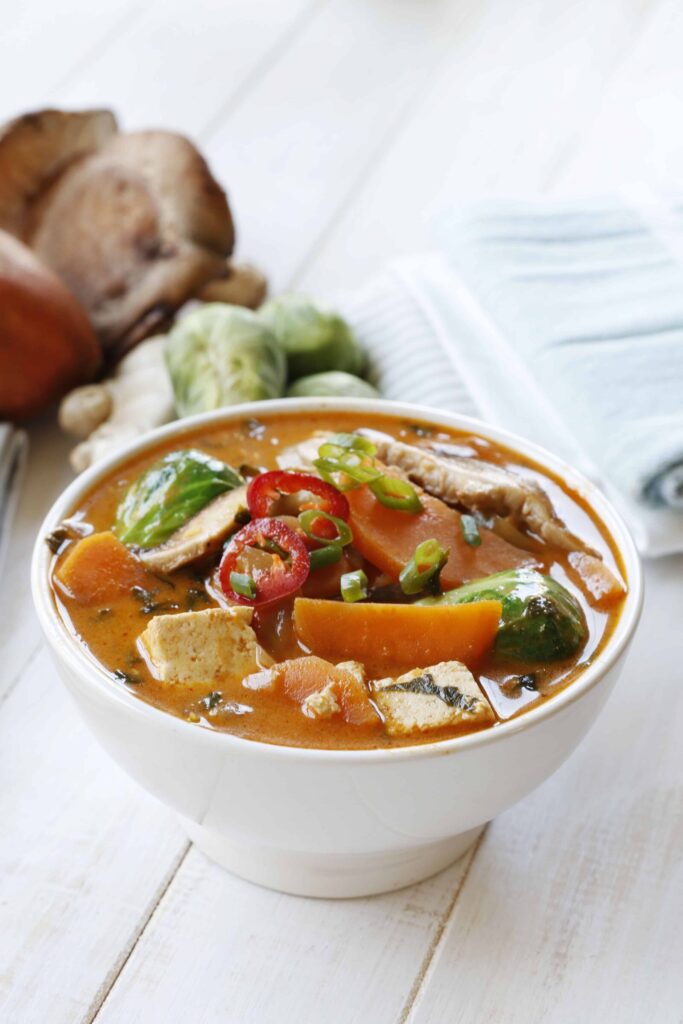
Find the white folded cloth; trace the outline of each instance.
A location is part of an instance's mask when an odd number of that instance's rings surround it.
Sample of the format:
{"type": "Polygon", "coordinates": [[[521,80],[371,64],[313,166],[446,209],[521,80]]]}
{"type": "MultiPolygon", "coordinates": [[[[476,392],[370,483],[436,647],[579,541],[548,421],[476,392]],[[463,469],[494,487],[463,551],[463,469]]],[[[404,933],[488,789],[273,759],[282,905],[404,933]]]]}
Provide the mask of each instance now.
{"type": "Polygon", "coordinates": [[[27,439],[24,432],[7,423],[0,423],[0,572],[1,572],[7,548],[13,514],[18,500],[21,476],[23,471],[27,450],[27,439]]]}
{"type": "Polygon", "coordinates": [[[385,397],[419,402],[479,416],[543,444],[601,484],[626,517],[642,553],[653,556],[683,551],[683,204],[634,193],[623,199],[575,203],[486,203],[447,215],[441,222],[442,250],[395,263],[360,292],[342,299],[343,307],[369,351],[376,381],[385,397]]]}

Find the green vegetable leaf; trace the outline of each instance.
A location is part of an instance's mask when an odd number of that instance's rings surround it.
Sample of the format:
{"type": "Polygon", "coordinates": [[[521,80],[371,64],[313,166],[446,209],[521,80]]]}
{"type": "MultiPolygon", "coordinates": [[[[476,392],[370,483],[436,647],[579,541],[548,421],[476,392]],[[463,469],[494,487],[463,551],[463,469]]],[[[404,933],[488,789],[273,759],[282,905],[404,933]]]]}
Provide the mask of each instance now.
{"type": "Polygon", "coordinates": [[[288,376],[290,381],[331,371],[342,371],[356,376],[361,374],[364,367],[365,359],[360,344],[348,324],[335,312],[300,295],[285,294],[270,300],[259,309],[258,316],[273,332],[287,358],[288,376]]]}
{"type": "Polygon", "coordinates": [[[587,627],[581,607],[569,591],[551,577],[530,569],[517,569],[502,572],[471,582],[437,597],[421,599],[418,604],[461,604],[491,599],[502,601],[502,615],[494,648],[497,655],[533,662],[551,661],[571,657],[587,640],[587,627]]]}
{"type": "Polygon", "coordinates": [[[124,543],[144,548],[154,547],[162,543],[213,499],[226,491],[232,490],[243,483],[242,477],[228,465],[198,450],[191,449],[171,452],[143,472],[127,491],[117,510],[114,532],[124,543]]]}
{"type": "Polygon", "coordinates": [[[239,403],[279,397],[284,389],[286,373],[286,359],[281,347],[266,323],[249,310],[218,303],[209,303],[183,317],[174,327],[168,337],[165,355],[173,387],[176,407],[180,417],[239,403]]]}
{"type": "Polygon", "coordinates": [[[317,396],[326,397],[375,398],[379,397],[379,393],[376,388],[366,381],[358,377],[343,371],[328,371],[309,375],[300,378],[290,385],[287,391],[287,397],[313,397],[317,396]]]}

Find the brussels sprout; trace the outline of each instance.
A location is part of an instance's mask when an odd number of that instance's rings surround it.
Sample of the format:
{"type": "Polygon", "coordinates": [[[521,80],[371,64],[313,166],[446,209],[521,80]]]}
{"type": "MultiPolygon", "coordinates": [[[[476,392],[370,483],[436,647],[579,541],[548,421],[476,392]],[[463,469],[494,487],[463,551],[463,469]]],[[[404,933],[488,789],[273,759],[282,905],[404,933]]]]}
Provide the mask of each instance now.
{"type": "Polygon", "coordinates": [[[583,645],[587,637],[587,629],[582,610],[573,596],[562,586],[550,577],[529,569],[515,569],[501,572],[473,581],[440,596],[421,600],[418,604],[458,604],[493,599],[502,601],[502,616],[495,644],[495,652],[501,656],[530,661],[550,661],[570,657],[583,645]]]}
{"type": "Polygon", "coordinates": [[[279,397],[284,389],[286,374],[286,360],[274,335],[254,312],[220,303],[211,303],[198,308],[181,319],[169,333],[166,350],[166,360],[173,386],[177,411],[182,416],[243,402],[279,397]]]}
{"type": "Polygon", "coordinates": [[[241,476],[228,465],[198,450],[191,449],[171,452],[145,470],[129,488],[118,507],[114,531],[124,543],[144,548],[155,547],[162,543],[213,499],[222,493],[236,488],[244,482],[241,476]]]}
{"type": "Polygon", "coordinates": [[[329,371],[303,377],[291,384],[287,391],[287,397],[310,397],[314,396],[361,397],[373,398],[378,396],[377,390],[367,382],[351,374],[341,371],[329,371]]]}
{"type": "Polygon", "coordinates": [[[354,374],[361,374],[364,364],[363,352],[354,334],[344,320],[333,311],[317,305],[307,298],[295,295],[284,295],[269,301],[262,306],[257,315],[270,327],[287,356],[288,376],[290,380],[331,370],[339,370],[354,374]]]}

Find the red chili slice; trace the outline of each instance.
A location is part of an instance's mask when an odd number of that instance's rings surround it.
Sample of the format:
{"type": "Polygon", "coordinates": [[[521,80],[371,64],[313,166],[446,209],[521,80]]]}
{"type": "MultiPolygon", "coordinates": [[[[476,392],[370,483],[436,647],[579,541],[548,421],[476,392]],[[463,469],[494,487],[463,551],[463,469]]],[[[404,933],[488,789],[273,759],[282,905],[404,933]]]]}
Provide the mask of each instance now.
{"type": "Polygon", "coordinates": [[[307,578],[310,568],[309,552],[300,536],[278,518],[256,518],[249,523],[232,538],[225,550],[219,568],[219,579],[221,588],[228,599],[236,603],[255,607],[269,604],[297,591],[307,578]],[[253,599],[232,590],[230,577],[232,572],[238,572],[238,560],[247,548],[261,548],[273,556],[267,569],[256,567],[251,574],[256,587],[256,595],[253,599]]]}
{"type": "Polygon", "coordinates": [[[332,485],[315,476],[303,473],[274,470],[264,473],[252,479],[247,489],[247,502],[252,518],[259,518],[271,515],[274,502],[282,495],[290,495],[303,492],[313,495],[318,501],[306,501],[302,503],[301,510],[317,508],[347,522],[350,513],[349,504],[345,496],[332,485]]]}

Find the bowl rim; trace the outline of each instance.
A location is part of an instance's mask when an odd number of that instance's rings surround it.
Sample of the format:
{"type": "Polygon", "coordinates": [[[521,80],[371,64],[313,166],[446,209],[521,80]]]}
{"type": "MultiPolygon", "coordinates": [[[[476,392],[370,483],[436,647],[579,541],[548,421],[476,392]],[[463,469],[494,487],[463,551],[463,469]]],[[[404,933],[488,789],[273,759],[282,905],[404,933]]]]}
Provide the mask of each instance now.
{"type": "Polygon", "coordinates": [[[642,569],[635,544],[623,520],[600,489],[561,458],[540,446],[504,428],[470,416],[417,404],[382,399],[348,398],[290,398],[244,403],[170,422],[128,443],[76,477],[54,502],[42,522],[34,545],[31,568],[31,584],[34,604],[41,628],[51,648],[78,678],[87,681],[101,697],[160,728],[170,729],[196,742],[216,743],[255,756],[303,759],[340,763],[354,763],[419,759],[444,755],[504,741],[509,737],[530,729],[568,708],[600,683],[628,646],[640,617],[643,599],[642,569]],[[49,580],[51,555],[44,540],[93,486],[123,463],[159,443],[206,426],[231,423],[251,417],[262,419],[285,412],[292,415],[309,412],[364,412],[420,421],[439,427],[466,430],[505,445],[552,471],[575,490],[607,529],[623,561],[628,589],[622,613],[605,647],[575,681],[534,708],[489,729],[470,734],[408,746],[351,750],[293,746],[237,736],[227,732],[200,727],[146,702],[116,684],[72,632],[57,610],[49,580]]]}

